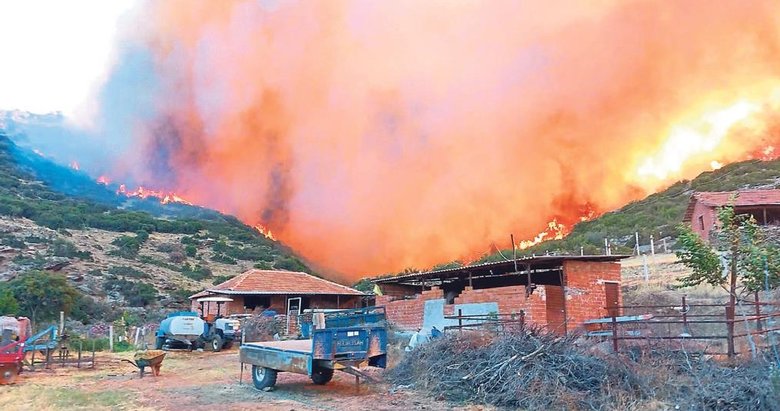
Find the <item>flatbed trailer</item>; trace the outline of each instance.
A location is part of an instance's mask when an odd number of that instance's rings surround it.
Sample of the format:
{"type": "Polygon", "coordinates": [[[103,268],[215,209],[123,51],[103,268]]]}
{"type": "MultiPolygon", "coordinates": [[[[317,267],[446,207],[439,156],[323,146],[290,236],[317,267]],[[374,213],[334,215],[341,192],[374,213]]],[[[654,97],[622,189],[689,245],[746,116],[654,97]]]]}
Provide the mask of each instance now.
{"type": "Polygon", "coordinates": [[[253,385],[259,390],[275,386],[278,372],[290,372],[308,375],[316,385],[327,384],[332,378],[335,370],[339,370],[358,376],[363,375],[357,369],[367,366],[384,368],[386,364],[387,332],[385,322],[384,307],[371,307],[355,310],[345,310],[325,314],[325,328],[312,330],[312,339],[246,343],[240,347],[240,360],[242,364],[251,364],[253,385]]]}

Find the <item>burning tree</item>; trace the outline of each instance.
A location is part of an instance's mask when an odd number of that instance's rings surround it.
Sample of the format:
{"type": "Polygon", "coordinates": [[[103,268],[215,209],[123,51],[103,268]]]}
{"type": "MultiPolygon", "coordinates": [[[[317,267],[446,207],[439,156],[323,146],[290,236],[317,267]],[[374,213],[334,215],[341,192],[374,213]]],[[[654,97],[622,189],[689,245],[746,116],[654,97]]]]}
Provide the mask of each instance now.
{"type": "MultiPolygon", "coordinates": [[[[681,226],[678,241],[682,248],[676,253],[682,263],[692,269],[692,273],[679,279],[683,287],[707,284],[724,288],[730,296],[728,308],[729,316],[733,321],[737,299],[749,293],[765,289],[776,288],[780,283],[780,248],[767,241],[766,234],[751,215],[736,214],[732,205],[718,209],[718,225],[715,230],[716,239],[710,243],[700,237],[688,226],[681,226]]],[[[729,338],[729,353],[733,353],[733,339],[729,338]]],[[[729,327],[729,335],[733,336],[733,322],[729,327]]]]}

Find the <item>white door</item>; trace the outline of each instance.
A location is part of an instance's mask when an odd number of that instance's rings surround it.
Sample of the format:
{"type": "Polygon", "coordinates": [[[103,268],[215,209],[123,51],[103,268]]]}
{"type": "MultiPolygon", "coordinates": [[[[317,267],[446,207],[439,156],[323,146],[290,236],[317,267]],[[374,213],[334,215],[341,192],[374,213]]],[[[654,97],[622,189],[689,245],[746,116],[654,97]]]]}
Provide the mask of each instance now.
{"type": "Polygon", "coordinates": [[[287,318],[286,333],[289,334],[290,332],[290,319],[291,315],[296,315],[296,319],[301,313],[302,297],[294,297],[292,298],[288,298],[287,303],[287,318]]]}

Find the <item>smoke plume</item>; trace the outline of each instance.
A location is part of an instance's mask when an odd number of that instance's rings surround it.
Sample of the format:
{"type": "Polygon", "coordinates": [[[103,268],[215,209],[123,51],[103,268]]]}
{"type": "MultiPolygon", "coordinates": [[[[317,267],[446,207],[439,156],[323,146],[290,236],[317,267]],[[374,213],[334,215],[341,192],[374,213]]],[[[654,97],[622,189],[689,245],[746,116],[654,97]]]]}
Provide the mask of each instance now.
{"type": "Polygon", "coordinates": [[[780,99],[780,3],[773,1],[654,0],[573,2],[567,1],[339,1],[171,1],[142,3],[125,21],[126,27],[117,44],[116,61],[98,95],[93,130],[104,150],[100,158],[81,161],[97,173],[175,191],[187,200],[232,213],[251,224],[260,223],[321,270],[343,280],[480,255],[494,242],[507,243],[509,234],[532,239],[553,218],[569,227],[590,212],[603,212],[709,168],[712,162],[726,163],[759,155],[780,140],[775,117],[780,99]]]}

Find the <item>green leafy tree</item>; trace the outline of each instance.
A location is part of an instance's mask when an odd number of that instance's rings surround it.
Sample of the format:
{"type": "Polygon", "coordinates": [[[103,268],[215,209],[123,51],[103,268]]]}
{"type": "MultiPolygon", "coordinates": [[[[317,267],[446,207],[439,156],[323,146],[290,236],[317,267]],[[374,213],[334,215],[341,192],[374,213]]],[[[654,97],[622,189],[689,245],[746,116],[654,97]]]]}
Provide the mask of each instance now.
{"type": "MultiPolygon", "coordinates": [[[[724,288],[729,293],[728,316],[733,320],[738,298],[749,292],[758,291],[763,287],[774,288],[780,284],[778,273],[780,266],[780,250],[766,241],[765,234],[751,215],[737,215],[732,205],[718,209],[718,226],[715,232],[717,238],[710,245],[701,239],[688,227],[683,227],[679,240],[682,249],[677,254],[681,262],[692,269],[692,273],[680,279],[682,286],[693,286],[701,284],[708,284],[724,288]]],[[[730,357],[734,355],[734,325],[732,321],[728,326],[728,353],[730,357]]]]}
{"type": "Polygon", "coordinates": [[[2,288],[0,291],[0,315],[8,315],[13,316],[17,314],[19,310],[19,306],[17,301],[9,288],[2,288]]]}
{"type": "Polygon", "coordinates": [[[30,271],[9,282],[7,286],[18,303],[19,309],[19,314],[28,316],[35,325],[39,321],[53,320],[58,317],[60,311],[64,311],[67,315],[78,301],[81,295],[77,290],[68,284],[64,276],[47,272],[37,271],[30,271]]]}
{"type": "Polygon", "coordinates": [[[767,285],[771,288],[776,288],[780,283],[780,249],[766,240],[765,233],[751,216],[736,214],[733,207],[728,206],[718,209],[718,218],[719,224],[715,231],[716,237],[712,244],[705,241],[688,226],[681,226],[678,241],[681,249],[676,253],[681,262],[693,270],[690,275],[680,278],[680,282],[683,287],[695,286],[701,284],[708,284],[722,287],[727,290],[733,299],[737,298],[742,294],[760,290],[767,285]]]}

